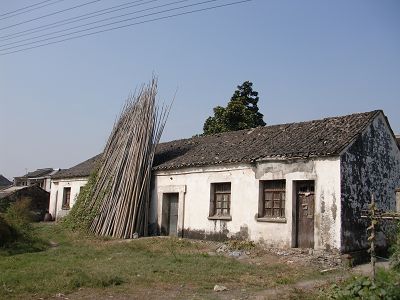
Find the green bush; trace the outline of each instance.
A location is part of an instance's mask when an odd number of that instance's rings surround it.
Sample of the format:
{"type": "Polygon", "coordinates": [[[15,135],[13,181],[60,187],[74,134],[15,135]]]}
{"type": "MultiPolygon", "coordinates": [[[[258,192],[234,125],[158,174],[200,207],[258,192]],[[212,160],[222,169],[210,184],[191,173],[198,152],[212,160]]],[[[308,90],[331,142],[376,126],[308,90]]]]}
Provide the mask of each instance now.
{"type": "Polygon", "coordinates": [[[7,254],[12,254],[41,251],[47,247],[46,243],[45,243],[36,236],[34,229],[31,223],[33,218],[32,213],[30,209],[31,205],[31,200],[27,198],[11,204],[5,213],[0,216],[0,241],[1,253],[5,252],[7,254]]]}
{"type": "Polygon", "coordinates": [[[31,223],[33,220],[33,215],[30,209],[31,207],[31,199],[25,198],[10,205],[6,212],[4,216],[5,221],[12,227],[17,235],[28,237],[30,236],[32,231],[32,227],[31,223]]]}
{"type": "Polygon", "coordinates": [[[2,247],[10,243],[13,239],[13,230],[11,226],[7,223],[1,215],[0,216],[0,247],[2,247]]]}
{"type": "Polygon", "coordinates": [[[392,270],[387,270],[381,269],[377,271],[375,283],[368,277],[364,276],[352,278],[343,286],[334,285],[329,295],[330,299],[348,300],[353,299],[382,299],[395,300],[400,299],[400,274],[392,270]]]}

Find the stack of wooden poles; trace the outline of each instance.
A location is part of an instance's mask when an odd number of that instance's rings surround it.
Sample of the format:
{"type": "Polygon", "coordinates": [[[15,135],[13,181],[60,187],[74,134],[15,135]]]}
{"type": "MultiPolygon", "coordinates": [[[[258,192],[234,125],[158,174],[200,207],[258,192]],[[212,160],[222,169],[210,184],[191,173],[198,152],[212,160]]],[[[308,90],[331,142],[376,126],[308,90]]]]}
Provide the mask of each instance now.
{"type": "Polygon", "coordinates": [[[166,122],[170,107],[164,106],[160,108],[156,105],[157,79],[153,78],[149,84],[144,86],[136,93],[128,98],[107,142],[103,155],[100,169],[86,209],[95,209],[97,213],[90,227],[91,231],[97,235],[124,238],[132,238],[136,236],[146,236],[148,232],[148,215],[150,199],[150,192],[151,170],[156,147],[159,141],[166,122]]]}

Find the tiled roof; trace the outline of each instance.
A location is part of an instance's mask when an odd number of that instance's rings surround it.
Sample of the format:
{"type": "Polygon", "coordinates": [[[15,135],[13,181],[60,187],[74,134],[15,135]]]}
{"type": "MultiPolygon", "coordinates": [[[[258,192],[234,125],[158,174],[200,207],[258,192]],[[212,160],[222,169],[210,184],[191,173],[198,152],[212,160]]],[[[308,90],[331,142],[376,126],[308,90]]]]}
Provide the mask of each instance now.
{"type": "Polygon", "coordinates": [[[0,199],[1,199],[8,196],[13,193],[17,191],[31,187],[33,186],[11,186],[9,187],[4,189],[0,191],[0,199]]]}
{"type": "MultiPolygon", "coordinates": [[[[153,170],[161,170],[176,169],[186,167],[205,166],[234,163],[249,163],[261,159],[273,158],[282,159],[332,156],[339,155],[342,150],[353,141],[356,136],[362,132],[371,121],[382,111],[377,110],[371,112],[361,113],[304,122],[275,125],[218,134],[202,136],[162,143],[158,144],[154,160],[153,170]]],[[[88,177],[101,156],[100,154],[70,169],[60,171],[51,178],[88,177]]]]}
{"type": "Polygon", "coordinates": [[[338,155],[356,136],[362,132],[371,121],[382,111],[378,110],[373,112],[360,113],[344,116],[327,118],[311,121],[268,126],[213,135],[196,137],[159,144],[153,166],[153,170],[173,169],[196,166],[205,166],[232,163],[248,163],[265,158],[275,158],[282,159],[331,156],[338,155]]]}
{"type": "Polygon", "coordinates": [[[53,168],[41,168],[43,169],[38,169],[34,171],[30,172],[23,176],[17,177],[15,178],[35,178],[42,177],[48,175],[54,171],[53,168]]]}
{"type": "Polygon", "coordinates": [[[71,168],[67,169],[61,170],[51,177],[53,179],[72,178],[87,177],[89,176],[96,166],[96,162],[101,158],[101,154],[99,154],[71,168]]]}
{"type": "Polygon", "coordinates": [[[2,175],[0,173],[0,187],[4,187],[12,185],[12,182],[10,181],[2,175]]]}

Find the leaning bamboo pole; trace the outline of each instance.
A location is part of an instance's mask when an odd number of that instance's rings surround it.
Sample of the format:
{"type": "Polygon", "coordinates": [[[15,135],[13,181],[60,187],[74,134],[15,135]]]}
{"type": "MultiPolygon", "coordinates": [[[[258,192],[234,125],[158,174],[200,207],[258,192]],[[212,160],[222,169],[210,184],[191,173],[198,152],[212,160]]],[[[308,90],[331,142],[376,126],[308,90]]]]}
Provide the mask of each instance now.
{"type": "Polygon", "coordinates": [[[138,92],[128,98],[114,126],[106,144],[97,178],[87,204],[88,210],[95,210],[96,214],[90,226],[92,232],[99,235],[106,235],[121,238],[132,238],[136,233],[140,236],[147,235],[151,172],[156,146],[159,141],[167,119],[170,107],[164,105],[160,107],[156,106],[157,81],[154,77],[149,84],[140,88],[138,92]]]}

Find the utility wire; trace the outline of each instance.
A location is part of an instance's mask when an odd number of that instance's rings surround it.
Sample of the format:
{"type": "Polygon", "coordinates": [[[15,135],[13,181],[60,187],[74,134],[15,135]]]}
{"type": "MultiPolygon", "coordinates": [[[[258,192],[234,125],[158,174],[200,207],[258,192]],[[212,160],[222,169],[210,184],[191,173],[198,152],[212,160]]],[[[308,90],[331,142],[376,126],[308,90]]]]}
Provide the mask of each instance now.
{"type": "Polygon", "coordinates": [[[219,8],[231,6],[252,1],[253,0],[244,0],[208,7],[199,9],[170,15],[160,17],[129,24],[119,26],[101,30],[99,31],[88,33],[72,37],[67,38],[60,40],[34,46],[16,50],[4,53],[0,53],[0,56],[8,55],[11,54],[37,48],[42,47],[53,44],[55,44],[70,40],[76,39],[101,33],[111,31],[128,27],[136,26],[141,24],[153,22],[166,19],[174,18],[174,17],[186,15],[200,12],[207,11],[219,8]]]}
{"type": "MultiPolygon", "coordinates": [[[[93,12],[84,14],[74,17],[68,18],[48,24],[43,25],[29,29],[14,33],[2,36],[0,36],[0,40],[7,40],[16,38],[34,33],[43,31],[72,23],[102,15],[110,13],[128,8],[133,7],[139,5],[135,3],[146,1],[144,0],[135,0],[137,1],[130,2],[107,8],[103,9],[93,12]],[[63,22],[65,24],[59,24],[63,22]]],[[[158,0],[152,0],[142,4],[146,4],[151,2],[160,1],[158,0]]]]}
{"type": "Polygon", "coordinates": [[[0,17],[3,16],[11,14],[19,11],[33,7],[47,2],[54,1],[52,0],[44,0],[46,1],[42,1],[38,3],[34,4],[24,7],[17,9],[16,10],[1,14],[0,13],[0,17]]]}
{"type": "MultiPolygon", "coordinates": [[[[190,0],[181,0],[157,6],[139,10],[124,14],[103,19],[88,23],[79,25],[73,27],[67,28],[61,30],[55,31],[37,36],[24,39],[18,41],[12,42],[6,44],[0,45],[0,48],[4,48],[5,46],[17,44],[27,41],[32,40],[38,39],[42,37],[50,36],[56,34],[83,27],[99,23],[115,19],[143,12],[176,4],[189,1],[190,0]]],[[[132,20],[132,18],[127,19],[102,25],[99,26],[107,26],[112,25],[119,22],[123,22],[132,20]]],[[[193,4],[191,5],[185,6],[172,9],[172,10],[194,6],[199,4],[193,4]]],[[[210,0],[200,3],[203,4],[210,2],[220,1],[222,0],[210,0]]],[[[29,44],[28,43],[15,46],[16,47],[20,47],[29,44]]],[[[36,43],[44,40],[34,41],[31,43],[36,43]]],[[[76,31],[70,34],[78,33],[81,31],[76,31]]],[[[97,26],[90,28],[96,30],[97,26]]],[[[170,11],[168,10],[162,11],[159,13],[170,11]]],[[[57,38],[63,35],[60,35],[52,38],[57,38]]],[[[136,6],[143,5],[138,3],[136,6]]],[[[149,2],[157,1],[153,0],[149,2]]],[[[149,15],[144,15],[147,16],[149,15]]]]}
{"type": "MultiPolygon", "coordinates": [[[[15,42],[0,46],[0,47],[5,49],[0,49],[0,51],[4,51],[21,47],[50,40],[79,33],[113,25],[121,23],[154,15],[161,14],[167,12],[195,6],[210,3],[210,2],[223,1],[221,0],[209,0],[200,2],[173,8],[160,11],[143,15],[122,20],[108,23],[101,25],[94,26],[89,28],[78,30],[71,32],[57,35],[57,36],[46,38],[39,40],[21,44],[11,47],[3,48],[7,45],[14,44],[20,42],[15,42]]],[[[76,26],[71,28],[58,31],[40,36],[41,37],[63,32],[96,23],[103,22],[104,20],[93,22],[84,25],[76,26]]],[[[175,4],[181,2],[188,1],[190,0],[180,0],[169,4],[175,4]]],[[[135,13],[129,13],[124,15],[130,15],[135,13]]],[[[139,12],[145,11],[150,9],[145,9],[139,12]]],[[[105,20],[113,19],[114,18],[109,18],[105,20]]],[[[167,5],[162,5],[159,7],[166,6],[167,5]]]]}
{"type": "Polygon", "coordinates": [[[43,3],[51,1],[55,1],[53,0],[47,0],[27,7],[15,10],[15,11],[0,15],[0,20],[2,20],[14,17],[15,16],[27,13],[41,8],[55,4],[59,2],[66,1],[64,0],[59,0],[55,2],[42,5],[38,7],[36,7],[20,12],[19,12],[18,11],[34,6],[36,6],[43,3]],[[10,17],[9,14],[14,13],[10,17]],[[6,17],[1,17],[4,16],[7,15],[6,17]],[[14,12],[18,12],[18,13],[16,13],[14,12]]]}
{"type": "Polygon", "coordinates": [[[1,28],[0,27],[0,31],[6,29],[14,27],[31,22],[37,20],[50,16],[54,15],[67,11],[71,10],[88,5],[94,3],[101,1],[102,0],[94,0],[92,1],[91,1],[78,5],[68,8],[61,10],[45,15],[31,19],[18,23],[1,28]]]}

